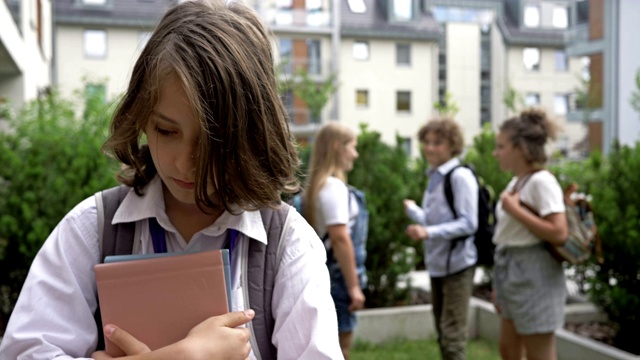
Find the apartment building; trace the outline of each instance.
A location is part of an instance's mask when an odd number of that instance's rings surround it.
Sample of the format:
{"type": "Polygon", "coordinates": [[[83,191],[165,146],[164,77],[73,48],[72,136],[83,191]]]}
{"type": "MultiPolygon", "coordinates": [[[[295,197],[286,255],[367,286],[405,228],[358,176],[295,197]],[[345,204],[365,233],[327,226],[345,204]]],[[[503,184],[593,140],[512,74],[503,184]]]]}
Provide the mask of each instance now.
{"type": "Polygon", "coordinates": [[[631,94],[638,90],[635,83],[635,77],[640,69],[640,49],[636,37],[640,32],[640,23],[637,18],[640,13],[640,1],[632,0],[582,0],[573,4],[572,10],[576,15],[576,22],[571,24],[568,34],[569,42],[567,50],[570,56],[587,57],[589,69],[589,101],[584,108],[571,112],[570,117],[576,121],[587,121],[589,130],[588,142],[590,149],[600,149],[608,153],[616,138],[623,144],[634,145],[640,137],[640,114],[632,108],[630,102],[631,94]]]}
{"type": "Polygon", "coordinates": [[[439,49],[439,85],[438,92],[441,100],[448,91],[460,107],[457,118],[463,125],[468,141],[479,132],[483,123],[491,123],[493,128],[497,128],[504,120],[513,115],[503,100],[508,91],[516,94],[516,111],[528,106],[536,106],[544,109],[559,122],[563,129],[555,148],[569,155],[575,154],[574,145],[579,143],[585,138],[586,128],[582,123],[567,121],[567,115],[572,105],[573,95],[580,83],[579,77],[582,70],[582,59],[569,57],[565,49],[567,43],[565,33],[575,14],[570,11],[573,0],[485,0],[477,1],[455,0],[426,0],[425,5],[439,23],[443,31],[439,49]]]}
{"type": "MultiPolygon", "coordinates": [[[[558,119],[564,130],[555,147],[571,155],[585,137],[587,127],[580,121],[574,121],[575,93],[588,58],[581,52],[571,31],[579,21],[578,0],[244,0],[254,7],[272,31],[275,61],[279,68],[281,80],[292,80],[302,69],[317,83],[327,82],[333,75],[338,88],[319,115],[314,115],[302,99],[290,91],[283,92],[283,99],[289,113],[292,132],[302,141],[312,141],[314,134],[323,122],[333,120],[341,121],[358,131],[359,124],[366,123],[369,129],[380,132],[384,141],[394,145],[399,134],[409,153],[418,156],[418,145],[415,140],[416,130],[435,113],[433,104],[449,93],[461,109],[455,118],[463,125],[468,145],[486,122],[495,128],[511,114],[503,99],[508,90],[515,92],[521,100],[517,107],[541,106],[558,119]]],[[[54,63],[53,81],[68,95],[77,90],[103,91],[110,100],[124,91],[134,62],[154,25],[173,0],[60,0],[55,2],[54,63]]]]}
{"type": "Polygon", "coordinates": [[[9,102],[15,110],[19,109],[27,102],[36,98],[42,93],[48,89],[51,83],[51,71],[50,64],[52,56],[51,32],[52,26],[52,12],[50,0],[36,0],[32,1],[20,0],[2,0],[0,4],[0,103],[9,102]]]}
{"type": "Polygon", "coordinates": [[[357,129],[361,123],[367,124],[369,129],[379,132],[383,141],[392,144],[396,144],[396,136],[400,137],[407,152],[415,156],[419,155],[419,145],[416,139],[417,131],[432,114],[432,104],[439,98],[436,90],[438,41],[440,31],[433,17],[423,10],[419,1],[403,0],[376,1],[372,0],[341,1],[340,15],[339,68],[340,87],[338,91],[339,120],[357,129]]]}
{"type": "Polygon", "coordinates": [[[380,132],[384,141],[395,144],[397,134],[402,138],[408,152],[418,155],[418,145],[413,140],[418,129],[429,116],[430,106],[438,97],[434,92],[437,70],[434,64],[437,48],[438,29],[432,17],[422,11],[420,1],[376,0],[279,0],[275,1],[254,1],[253,3],[273,31],[276,62],[283,64],[281,76],[293,78],[300,69],[306,70],[317,83],[325,82],[333,76],[338,88],[318,118],[312,115],[303,100],[291,92],[285,93],[283,99],[291,117],[291,129],[302,142],[311,140],[321,123],[332,120],[341,121],[358,132],[360,123],[367,123],[370,130],[380,132]]]}
{"type": "Polygon", "coordinates": [[[122,94],[126,89],[134,63],[159,18],[170,4],[172,0],[56,0],[54,4],[55,18],[54,35],[55,53],[54,82],[64,95],[71,96],[77,91],[101,92],[108,99],[113,99],[122,94]]]}

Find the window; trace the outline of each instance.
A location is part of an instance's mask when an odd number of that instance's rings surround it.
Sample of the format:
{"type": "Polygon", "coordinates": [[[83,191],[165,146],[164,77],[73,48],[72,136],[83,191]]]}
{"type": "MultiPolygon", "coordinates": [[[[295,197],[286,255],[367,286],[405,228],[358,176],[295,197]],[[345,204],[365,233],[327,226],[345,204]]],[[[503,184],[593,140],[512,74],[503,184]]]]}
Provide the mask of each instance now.
{"type": "Polygon", "coordinates": [[[591,58],[587,56],[585,56],[580,58],[581,66],[580,72],[580,76],[583,80],[588,81],[589,81],[591,77],[590,74],[590,66],[591,58]]]}
{"type": "Polygon", "coordinates": [[[411,66],[411,49],[410,44],[396,44],[396,61],[397,65],[411,66]]]}
{"type": "Polygon", "coordinates": [[[528,106],[538,106],[540,103],[540,95],[537,93],[527,93],[525,97],[525,105],[528,106]]]}
{"type": "Polygon", "coordinates": [[[368,60],[369,58],[369,46],[368,42],[360,41],[355,41],[353,47],[353,53],[354,59],[359,60],[368,60]]]}
{"type": "Polygon", "coordinates": [[[279,8],[289,9],[292,8],[293,4],[293,0],[276,0],[276,7],[279,8]]]}
{"type": "Polygon", "coordinates": [[[558,50],[559,51],[555,51],[555,70],[558,71],[567,71],[568,69],[568,58],[566,53],[567,52],[558,50]]]}
{"type": "Polygon", "coordinates": [[[82,0],[82,3],[86,5],[105,5],[107,2],[107,0],[82,0]]]}
{"type": "Polygon", "coordinates": [[[364,0],[348,0],[348,5],[351,12],[358,13],[365,13],[366,11],[366,6],[364,2],[364,0]]]}
{"type": "Polygon", "coordinates": [[[329,25],[329,13],[324,11],[322,7],[322,0],[306,0],[305,4],[306,12],[306,24],[310,26],[322,26],[329,25]]]}
{"type": "Polygon", "coordinates": [[[524,48],[523,53],[523,61],[525,68],[529,71],[540,71],[540,48],[524,48]]]}
{"type": "Polygon", "coordinates": [[[83,35],[84,51],[85,57],[92,58],[106,58],[107,52],[107,34],[105,30],[85,30],[83,35]]]}
{"type": "Polygon", "coordinates": [[[565,115],[568,113],[569,105],[569,99],[568,95],[564,94],[556,94],[554,98],[554,110],[555,114],[561,115],[565,115]]]}
{"type": "Polygon", "coordinates": [[[285,92],[281,95],[282,97],[282,102],[287,112],[289,119],[288,119],[291,123],[294,119],[294,105],[293,94],[291,90],[285,92]]]}
{"type": "Polygon", "coordinates": [[[568,9],[565,7],[557,7],[553,9],[552,18],[552,25],[554,28],[565,29],[568,27],[568,9]]]}
{"type": "Polygon", "coordinates": [[[94,99],[99,99],[102,103],[106,103],[106,87],[104,84],[88,83],[85,88],[86,101],[88,102],[94,99]]]}
{"type": "Polygon", "coordinates": [[[307,11],[320,11],[322,8],[322,0],[306,0],[305,6],[307,11]]]}
{"type": "Polygon", "coordinates": [[[393,16],[394,20],[399,21],[409,21],[413,19],[413,0],[393,0],[393,16]]]}
{"type": "Polygon", "coordinates": [[[407,91],[397,91],[396,102],[396,108],[397,112],[410,112],[411,110],[411,92],[407,91]]]}
{"type": "Polygon", "coordinates": [[[293,4],[292,0],[276,0],[276,4],[275,23],[279,25],[291,25],[293,22],[293,14],[292,10],[293,4]]]}
{"type": "Polygon", "coordinates": [[[412,138],[410,137],[401,137],[403,138],[399,138],[401,148],[404,150],[407,155],[411,156],[412,152],[412,138]]]}
{"type": "Polygon", "coordinates": [[[317,75],[321,74],[322,69],[321,68],[321,47],[320,40],[309,39],[307,40],[308,58],[308,68],[307,70],[309,74],[317,74],[317,75]]]}
{"type": "Polygon", "coordinates": [[[280,53],[281,69],[283,73],[287,74],[291,74],[293,70],[292,47],[292,40],[288,38],[280,38],[279,41],[280,53]]]}
{"type": "Polygon", "coordinates": [[[368,107],[369,103],[368,94],[368,90],[356,90],[356,106],[359,107],[368,107]]]}
{"type": "Polygon", "coordinates": [[[538,6],[532,5],[528,5],[525,7],[524,14],[524,25],[527,27],[539,27],[540,25],[540,9],[538,6]]]}

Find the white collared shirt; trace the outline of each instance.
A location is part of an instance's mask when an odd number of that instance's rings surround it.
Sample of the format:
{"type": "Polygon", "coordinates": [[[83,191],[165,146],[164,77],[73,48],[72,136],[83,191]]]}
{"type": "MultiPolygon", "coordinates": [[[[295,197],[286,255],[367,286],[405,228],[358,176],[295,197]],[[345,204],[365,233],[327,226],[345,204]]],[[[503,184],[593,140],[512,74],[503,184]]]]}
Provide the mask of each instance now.
{"type": "MultiPolygon", "coordinates": [[[[95,349],[98,335],[94,318],[97,303],[94,267],[99,261],[97,214],[93,195],[79,204],[65,216],[53,231],[38,253],[32,265],[0,346],[0,359],[87,359],[95,349]]],[[[275,321],[272,341],[278,350],[278,359],[342,359],[338,341],[337,320],[331,295],[328,272],[325,264],[326,256],[324,247],[312,227],[292,208],[284,240],[284,251],[277,271],[272,301],[272,311],[275,321]]],[[[154,216],[166,231],[167,252],[213,250],[223,247],[228,227],[242,232],[254,241],[267,242],[267,238],[259,211],[246,211],[234,216],[226,211],[213,224],[199,232],[187,243],[170,222],[165,212],[161,181],[156,177],[145,189],[145,196],[139,197],[130,192],[114,216],[113,223],[135,220],[140,233],[139,244],[133,246],[137,253],[153,253],[153,247],[146,219],[154,216]]],[[[244,310],[244,302],[239,255],[247,244],[236,245],[233,256],[232,302],[234,310],[244,310]]]]}

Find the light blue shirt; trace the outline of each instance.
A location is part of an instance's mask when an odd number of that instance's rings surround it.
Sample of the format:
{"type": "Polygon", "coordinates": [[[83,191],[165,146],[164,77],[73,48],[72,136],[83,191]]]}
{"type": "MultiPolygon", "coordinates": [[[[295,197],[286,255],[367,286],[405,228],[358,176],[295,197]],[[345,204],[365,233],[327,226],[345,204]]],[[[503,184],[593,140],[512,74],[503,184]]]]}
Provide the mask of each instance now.
{"type": "Polygon", "coordinates": [[[444,191],[444,181],[446,174],[460,164],[459,159],[453,158],[437,168],[428,169],[429,183],[422,200],[422,207],[412,206],[407,211],[408,216],[414,221],[426,227],[429,237],[424,242],[425,259],[428,270],[431,277],[442,277],[459,272],[475,264],[477,260],[477,251],[474,244],[474,235],[478,226],[478,184],[473,173],[470,169],[463,167],[456,169],[451,177],[451,183],[454,200],[453,204],[458,216],[456,219],[447,202],[444,191]],[[462,236],[469,236],[463,241],[455,242],[451,241],[462,236]]]}

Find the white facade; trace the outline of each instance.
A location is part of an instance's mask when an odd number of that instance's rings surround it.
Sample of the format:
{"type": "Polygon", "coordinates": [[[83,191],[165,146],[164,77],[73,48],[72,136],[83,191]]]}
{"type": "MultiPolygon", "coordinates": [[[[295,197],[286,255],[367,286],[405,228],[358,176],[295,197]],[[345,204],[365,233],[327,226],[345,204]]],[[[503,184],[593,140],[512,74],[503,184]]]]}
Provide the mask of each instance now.
{"type": "Polygon", "coordinates": [[[476,23],[458,23],[448,22],[446,26],[446,67],[447,71],[446,86],[447,90],[451,95],[454,102],[458,104],[459,110],[455,118],[463,130],[466,144],[471,144],[473,139],[481,131],[480,118],[480,25],[476,23]]]}
{"type": "Polygon", "coordinates": [[[142,49],[142,45],[148,33],[138,28],[89,26],[89,27],[59,24],[56,31],[57,59],[56,77],[61,93],[66,96],[71,96],[77,91],[84,91],[86,83],[105,85],[107,100],[111,100],[125,92],[128,84],[133,67],[142,49]],[[99,34],[92,38],[91,34],[99,34]],[[104,31],[105,36],[99,35],[104,31]],[[104,39],[104,44],[100,43],[104,39]]]}
{"type": "Polygon", "coordinates": [[[0,98],[8,99],[16,110],[20,108],[27,102],[36,98],[39,92],[47,88],[51,84],[50,69],[50,64],[52,56],[51,35],[52,24],[51,19],[51,0],[42,0],[38,9],[36,1],[21,1],[17,25],[12,16],[6,1],[0,1],[0,98]]]}
{"type": "MultiPolygon", "coordinates": [[[[558,101],[561,96],[567,97],[575,92],[578,86],[581,67],[580,58],[569,58],[567,70],[556,70],[556,52],[564,49],[550,48],[539,48],[539,70],[529,70],[524,66],[525,47],[515,46],[506,48],[506,78],[511,87],[527,101],[527,98],[532,99],[536,94],[540,102],[536,105],[543,109],[562,127],[556,143],[556,148],[570,151],[572,145],[584,139],[587,130],[585,125],[579,122],[567,122],[566,115],[569,105],[568,99],[564,113],[558,101]]],[[[505,119],[495,119],[496,127],[505,119]]],[[[526,103],[519,108],[536,104],[526,103]]],[[[502,94],[493,94],[498,97],[502,94]]]]}
{"type": "Polygon", "coordinates": [[[619,23],[615,24],[618,28],[619,41],[618,46],[618,54],[612,60],[615,62],[614,69],[617,73],[617,87],[612,87],[613,91],[617,90],[616,102],[612,107],[617,110],[617,114],[613,114],[613,119],[618,119],[617,123],[616,136],[622,144],[634,146],[640,138],[640,113],[633,109],[630,103],[631,94],[635,91],[640,91],[637,87],[635,81],[636,74],[640,71],[640,50],[639,41],[637,37],[640,32],[640,22],[638,18],[640,14],[640,1],[634,0],[622,0],[618,3],[619,7],[619,23]]]}
{"type": "Polygon", "coordinates": [[[340,109],[340,121],[359,132],[359,123],[367,123],[369,129],[380,133],[383,141],[389,144],[396,144],[396,134],[410,141],[412,155],[416,156],[420,153],[416,138],[418,130],[432,114],[432,105],[437,99],[435,80],[437,76],[437,46],[436,42],[416,41],[342,38],[340,49],[339,99],[340,109]],[[410,45],[410,65],[397,65],[396,60],[396,44],[410,45]],[[365,41],[368,45],[368,59],[359,60],[354,58],[354,46],[356,41],[365,41]],[[398,92],[410,94],[410,109],[397,111],[398,92]],[[358,91],[367,91],[368,105],[358,105],[357,99],[358,91]]]}

